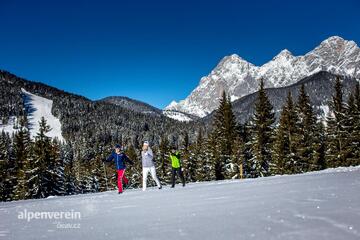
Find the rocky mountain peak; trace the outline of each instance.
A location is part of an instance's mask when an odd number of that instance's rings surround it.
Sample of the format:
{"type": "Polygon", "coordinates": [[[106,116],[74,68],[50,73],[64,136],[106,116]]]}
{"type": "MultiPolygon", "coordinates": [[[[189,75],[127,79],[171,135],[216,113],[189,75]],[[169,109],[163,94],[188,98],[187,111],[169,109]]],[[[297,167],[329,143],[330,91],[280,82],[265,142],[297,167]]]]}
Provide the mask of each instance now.
{"type": "Polygon", "coordinates": [[[277,59],[281,59],[283,58],[288,59],[292,59],[294,57],[291,52],[287,49],[282,50],[278,55],[276,55],[273,59],[273,60],[277,59]]]}
{"type": "Polygon", "coordinates": [[[240,57],[236,54],[224,57],[214,69],[206,76],[201,79],[200,83],[185,100],[170,104],[166,109],[171,109],[194,115],[201,117],[205,116],[217,108],[221,93],[224,89],[233,101],[252,93],[258,89],[258,80],[262,77],[265,81],[265,87],[284,87],[293,84],[306,77],[322,71],[326,71],[335,74],[360,78],[360,49],[354,41],[349,41],[337,36],[333,36],[323,41],[313,50],[302,56],[294,56],[289,50],[285,49],[278,54],[270,61],[261,66],[256,66],[240,57]]]}

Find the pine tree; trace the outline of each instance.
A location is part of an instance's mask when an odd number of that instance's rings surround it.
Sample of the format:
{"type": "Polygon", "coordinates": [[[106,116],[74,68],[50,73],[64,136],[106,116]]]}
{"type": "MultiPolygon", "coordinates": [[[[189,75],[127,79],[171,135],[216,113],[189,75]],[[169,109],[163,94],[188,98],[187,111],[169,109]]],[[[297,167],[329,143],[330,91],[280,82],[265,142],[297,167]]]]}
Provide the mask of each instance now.
{"type": "Polygon", "coordinates": [[[312,161],[313,159],[310,170],[313,171],[326,169],[327,168],[326,155],[326,135],[324,126],[322,122],[320,122],[316,124],[315,137],[315,147],[313,156],[312,161]]]}
{"type": "Polygon", "coordinates": [[[301,172],[302,166],[296,153],[299,142],[299,136],[297,127],[298,121],[297,113],[296,113],[291,94],[289,91],[286,103],[283,107],[280,118],[279,125],[276,131],[276,138],[274,144],[273,158],[273,162],[271,165],[274,173],[279,174],[290,173],[288,174],[301,172]]]}
{"type": "Polygon", "coordinates": [[[260,88],[258,92],[258,97],[255,106],[255,112],[253,116],[252,123],[252,149],[254,157],[251,160],[252,164],[251,176],[256,177],[262,177],[271,175],[269,166],[272,160],[271,153],[272,149],[273,135],[273,125],[275,121],[273,110],[273,107],[270,102],[264,88],[264,82],[262,79],[260,82],[260,88]]]}
{"type": "Polygon", "coordinates": [[[215,155],[219,155],[219,157],[214,159],[215,161],[215,175],[217,180],[223,180],[221,179],[232,177],[234,174],[234,164],[231,162],[232,158],[233,150],[236,138],[238,134],[237,129],[237,125],[235,116],[232,110],[232,105],[230,99],[228,99],[225,92],[223,92],[222,97],[220,101],[219,107],[216,111],[214,116],[213,125],[213,130],[211,134],[211,138],[216,139],[215,145],[217,149],[215,155]]]}
{"type": "Polygon", "coordinates": [[[220,157],[219,148],[218,150],[217,139],[213,136],[216,136],[214,134],[210,134],[206,140],[202,150],[204,159],[203,164],[203,170],[205,174],[204,177],[205,177],[205,181],[208,181],[219,180],[219,175],[216,174],[220,172],[217,168],[219,167],[216,165],[219,161],[220,157]]]}
{"type": "Polygon", "coordinates": [[[352,131],[350,135],[351,140],[349,141],[351,142],[349,151],[352,153],[352,165],[360,165],[360,89],[359,82],[357,82],[353,95],[354,95],[354,109],[352,112],[352,131]]]}
{"type": "Polygon", "coordinates": [[[289,150],[287,158],[288,162],[287,161],[286,167],[289,173],[299,173],[303,172],[303,169],[308,169],[308,160],[304,159],[302,163],[298,156],[297,152],[301,139],[299,139],[299,131],[298,127],[299,119],[293,103],[292,96],[289,91],[288,95],[285,108],[285,123],[286,121],[285,127],[287,134],[289,145],[289,150]]]}
{"type": "Polygon", "coordinates": [[[191,146],[188,132],[184,131],[182,135],[183,135],[183,140],[181,144],[181,158],[182,168],[184,169],[183,173],[186,181],[190,181],[191,182],[195,181],[195,179],[196,163],[195,158],[192,157],[191,152],[192,148],[191,146]]]}
{"type": "Polygon", "coordinates": [[[170,182],[170,178],[171,164],[169,159],[170,145],[169,141],[164,135],[161,139],[161,141],[158,150],[157,157],[159,158],[160,162],[160,163],[158,166],[159,179],[161,182],[161,184],[166,185],[166,183],[170,182]]]}
{"type": "Polygon", "coordinates": [[[327,145],[326,160],[329,167],[333,167],[344,166],[346,165],[347,148],[346,147],[348,139],[347,132],[344,126],[345,124],[345,111],[343,99],[342,84],[340,78],[337,78],[334,88],[335,93],[334,93],[331,104],[332,115],[328,116],[327,121],[327,145]]]}
{"type": "Polygon", "coordinates": [[[6,158],[6,148],[4,142],[4,137],[5,133],[3,130],[0,135],[0,201],[5,201],[5,196],[4,198],[5,192],[5,181],[7,177],[6,174],[8,170],[7,167],[8,164],[6,163],[8,162],[6,158]]]}
{"type": "Polygon", "coordinates": [[[299,132],[298,137],[299,135],[298,143],[296,147],[297,151],[296,150],[296,155],[298,156],[301,167],[301,172],[305,172],[312,169],[312,165],[315,161],[314,157],[316,146],[316,138],[317,134],[316,133],[317,129],[316,120],[316,116],[313,111],[310,101],[310,99],[305,90],[304,84],[302,84],[300,90],[296,108],[296,111],[298,116],[297,129],[299,132]]]}
{"type": "Polygon", "coordinates": [[[227,174],[228,172],[228,177],[232,179],[244,177],[244,170],[243,172],[244,166],[244,153],[243,155],[244,147],[244,142],[243,142],[240,134],[237,134],[239,135],[235,138],[234,145],[232,151],[233,151],[231,157],[231,168],[228,169],[227,174]]]}
{"type": "Polygon", "coordinates": [[[83,180],[85,179],[85,186],[86,186],[84,191],[89,192],[99,192],[106,191],[106,184],[107,180],[105,178],[104,168],[102,160],[104,159],[103,152],[104,147],[102,145],[99,141],[96,141],[93,145],[93,146],[88,153],[90,154],[88,156],[90,159],[83,162],[84,166],[80,167],[85,170],[87,165],[87,173],[84,177],[83,180]]]}
{"type": "Polygon", "coordinates": [[[74,163],[74,156],[73,149],[71,143],[65,143],[62,147],[62,154],[61,154],[64,161],[64,186],[65,194],[68,195],[76,194],[77,192],[77,183],[75,174],[74,163]]]}
{"type": "Polygon", "coordinates": [[[344,125],[344,129],[348,134],[347,145],[345,146],[346,150],[344,151],[346,154],[346,161],[345,166],[349,166],[351,165],[355,166],[360,164],[360,157],[359,153],[360,143],[360,109],[359,105],[360,101],[359,96],[360,95],[359,90],[359,83],[357,83],[353,93],[350,94],[349,97],[346,108],[345,113],[344,125]]]}
{"type": "Polygon", "coordinates": [[[252,174],[252,160],[254,156],[253,157],[252,148],[252,141],[251,130],[252,126],[248,123],[250,122],[245,122],[240,131],[241,138],[242,142],[242,158],[243,170],[243,174],[245,178],[249,178],[253,177],[252,174]]]}
{"type": "Polygon", "coordinates": [[[206,181],[215,180],[215,174],[213,158],[211,149],[212,149],[211,145],[208,144],[213,144],[208,138],[208,140],[203,136],[203,132],[200,128],[197,138],[196,142],[192,156],[195,160],[196,164],[196,171],[195,175],[196,181],[206,181]]]}
{"type": "MultiPolygon", "coordinates": [[[[83,169],[83,164],[81,159],[80,159],[78,154],[77,153],[75,157],[74,155],[74,159],[72,164],[76,183],[76,193],[80,193],[81,194],[87,192],[85,191],[86,187],[86,184],[84,180],[83,169]]],[[[110,179],[110,173],[108,170],[108,176],[110,179]]],[[[112,187],[111,189],[113,189],[112,187]]]]}
{"type": "Polygon", "coordinates": [[[43,198],[49,196],[52,192],[53,183],[52,182],[52,173],[54,164],[51,160],[51,145],[50,138],[46,135],[50,130],[50,126],[46,122],[45,118],[43,116],[39,123],[40,127],[38,132],[35,138],[34,149],[34,158],[31,163],[31,176],[29,180],[30,190],[30,194],[32,198],[43,198]]]}
{"type": "Polygon", "coordinates": [[[103,167],[102,157],[98,155],[91,161],[91,162],[90,166],[91,170],[92,190],[95,192],[103,192],[107,190],[107,180],[106,180],[104,175],[105,175],[103,167]]]}
{"type": "Polygon", "coordinates": [[[281,121],[280,119],[280,124],[281,124],[275,131],[275,138],[273,148],[274,148],[273,153],[273,162],[271,165],[271,170],[272,174],[277,174],[282,175],[286,173],[287,171],[286,165],[289,148],[288,144],[289,144],[285,128],[282,125],[281,121]]]}
{"type": "Polygon", "coordinates": [[[127,167],[126,174],[128,177],[130,186],[128,187],[134,188],[142,186],[142,164],[139,150],[137,155],[137,152],[134,146],[132,145],[130,145],[130,146],[126,151],[127,156],[135,163],[129,168],[128,169],[127,167]]]}
{"type": "Polygon", "coordinates": [[[31,146],[30,133],[26,128],[27,122],[26,124],[26,119],[20,119],[20,124],[19,131],[16,132],[14,139],[14,148],[15,164],[15,168],[13,173],[15,178],[14,189],[14,200],[18,200],[25,199],[29,196],[28,183],[27,178],[28,180],[28,173],[30,170],[30,160],[31,146]]]}
{"type": "Polygon", "coordinates": [[[13,194],[13,185],[11,173],[13,169],[10,162],[11,160],[11,140],[9,134],[8,134],[3,131],[2,131],[0,135],[0,201],[8,201],[12,200],[13,194]]]}
{"type": "Polygon", "coordinates": [[[51,171],[52,187],[51,194],[56,195],[65,195],[65,178],[64,167],[65,169],[64,162],[64,156],[62,155],[60,143],[57,139],[54,139],[51,145],[51,159],[54,163],[54,167],[51,171]]]}

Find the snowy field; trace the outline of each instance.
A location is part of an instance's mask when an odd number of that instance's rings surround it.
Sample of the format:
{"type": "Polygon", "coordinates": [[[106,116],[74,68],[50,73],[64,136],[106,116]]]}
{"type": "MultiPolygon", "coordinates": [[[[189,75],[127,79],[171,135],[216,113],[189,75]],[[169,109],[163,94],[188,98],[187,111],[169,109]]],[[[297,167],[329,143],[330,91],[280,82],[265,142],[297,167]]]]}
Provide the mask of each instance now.
{"type": "MultiPolygon", "coordinates": [[[[29,124],[29,128],[31,137],[34,138],[39,130],[39,122],[43,116],[47,120],[47,124],[51,126],[51,131],[46,135],[53,138],[56,137],[60,140],[64,142],[61,131],[61,125],[60,120],[53,115],[51,111],[52,109],[53,101],[28,92],[24,89],[21,89],[24,95],[25,105],[27,109],[28,118],[29,124]]],[[[7,125],[0,125],[0,132],[3,130],[11,134],[16,131],[13,127],[14,123],[17,119],[15,117],[11,117],[7,125]]]]}
{"type": "Polygon", "coordinates": [[[174,190],[166,187],[161,190],[151,188],[146,193],[139,190],[129,190],[120,196],[113,191],[102,193],[13,202],[0,204],[0,239],[88,239],[157,239],[198,239],[202,240],[215,239],[326,239],[360,239],[360,167],[334,169],[301,175],[271,177],[267,178],[190,184],[183,188],[178,184],[174,190]],[[27,212],[46,211],[64,212],[73,211],[81,212],[81,218],[56,220],[42,219],[18,219],[19,212],[24,212],[25,208],[27,212]],[[74,227],[70,229],[61,228],[65,226],[74,227]]]}

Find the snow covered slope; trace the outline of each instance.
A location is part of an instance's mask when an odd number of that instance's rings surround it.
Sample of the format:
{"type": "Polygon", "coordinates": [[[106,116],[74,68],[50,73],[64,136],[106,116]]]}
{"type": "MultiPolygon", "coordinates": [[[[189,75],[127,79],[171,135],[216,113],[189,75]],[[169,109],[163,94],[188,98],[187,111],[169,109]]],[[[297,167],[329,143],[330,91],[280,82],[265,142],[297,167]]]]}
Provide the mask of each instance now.
{"type": "Polygon", "coordinates": [[[327,170],[308,174],[254,179],[189,184],[184,189],[178,184],[174,190],[167,187],[161,190],[151,189],[145,193],[139,190],[128,190],[122,195],[111,192],[63,197],[57,197],[41,200],[32,200],[4,203],[0,203],[0,239],[50,239],[54,240],[73,239],[104,239],[108,240],[131,239],[163,240],[173,239],[205,239],[209,240],[228,239],[299,239],[316,240],[321,239],[334,240],[344,239],[351,240],[360,239],[360,167],[352,167],[327,170]],[[18,218],[18,214],[26,209],[29,212],[67,212],[72,211],[81,213],[81,219],[66,220],[33,219],[29,221],[18,218]],[[69,223],[78,228],[68,229],[57,228],[57,222],[64,224],[69,223]]]}
{"type": "Polygon", "coordinates": [[[163,110],[163,115],[164,115],[170,118],[174,119],[178,121],[185,122],[189,122],[194,120],[199,119],[199,117],[186,113],[181,112],[174,110],[163,110]]]}
{"type": "MultiPolygon", "coordinates": [[[[25,89],[21,89],[24,99],[27,116],[29,124],[29,128],[31,137],[34,138],[39,130],[39,122],[43,116],[47,120],[47,124],[51,126],[51,131],[46,135],[53,138],[56,137],[60,140],[64,142],[64,138],[62,137],[61,126],[60,120],[51,113],[53,101],[39,96],[26,91],[25,89]]],[[[6,125],[0,124],[0,132],[3,130],[11,134],[17,131],[14,127],[17,121],[15,117],[11,117],[6,125]]]]}
{"type": "MultiPolygon", "coordinates": [[[[47,120],[47,124],[50,125],[51,131],[46,135],[53,138],[57,137],[59,140],[64,141],[64,138],[62,137],[61,126],[60,120],[51,113],[53,101],[28,92],[24,89],[21,90],[24,95],[25,106],[27,114],[29,125],[30,134],[33,139],[39,130],[39,122],[43,116],[47,120]]],[[[6,125],[0,125],[0,132],[3,130],[11,134],[17,130],[13,128],[15,122],[17,118],[11,117],[9,121],[6,125]]]]}
{"type": "Polygon", "coordinates": [[[303,56],[293,56],[291,52],[286,49],[282,51],[269,62],[261,66],[256,66],[248,62],[235,54],[224,57],[209,75],[202,78],[198,87],[194,89],[188,97],[178,103],[174,101],[164,109],[169,110],[175,110],[203,117],[213,111],[218,105],[219,99],[224,90],[228,93],[233,101],[257,91],[258,87],[258,80],[263,77],[266,87],[282,87],[291,85],[304,78],[320,71],[327,71],[336,74],[360,78],[360,49],[354,41],[348,41],[337,36],[328,38],[317,47],[303,56]]]}
{"type": "Polygon", "coordinates": [[[62,141],[64,140],[62,136],[61,129],[61,125],[60,120],[51,113],[53,101],[36,95],[26,91],[25,89],[21,89],[24,95],[25,101],[25,106],[27,110],[30,131],[31,137],[35,137],[37,132],[39,131],[39,122],[43,116],[47,120],[47,124],[50,125],[51,131],[46,135],[53,138],[56,137],[62,141]]]}

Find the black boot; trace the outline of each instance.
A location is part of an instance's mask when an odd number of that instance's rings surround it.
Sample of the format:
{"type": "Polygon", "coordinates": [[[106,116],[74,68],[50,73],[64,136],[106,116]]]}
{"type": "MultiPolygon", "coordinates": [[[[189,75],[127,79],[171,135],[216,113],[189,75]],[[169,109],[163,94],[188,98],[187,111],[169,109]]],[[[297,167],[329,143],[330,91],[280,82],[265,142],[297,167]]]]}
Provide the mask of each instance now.
{"type": "Polygon", "coordinates": [[[162,189],[162,184],[161,186],[157,189],[162,189]]]}

